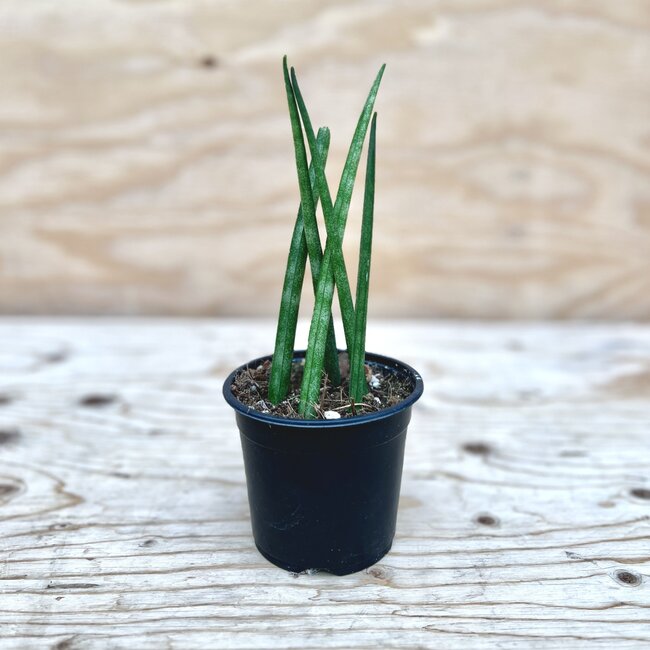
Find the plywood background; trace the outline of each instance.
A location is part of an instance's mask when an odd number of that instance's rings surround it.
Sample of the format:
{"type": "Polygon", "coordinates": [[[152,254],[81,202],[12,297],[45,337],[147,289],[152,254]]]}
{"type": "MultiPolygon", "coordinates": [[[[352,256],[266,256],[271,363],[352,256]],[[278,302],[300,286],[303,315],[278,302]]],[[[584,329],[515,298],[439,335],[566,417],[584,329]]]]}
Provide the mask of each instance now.
{"type": "MultiPolygon", "coordinates": [[[[297,67],[315,121],[332,128],[331,182],[335,184],[362,100],[381,61],[389,64],[379,98],[378,189],[371,311],[376,315],[533,318],[649,319],[650,309],[650,3],[646,0],[547,0],[365,1],[214,1],[0,0],[0,309],[1,313],[275,314],[286,252],[298,200],[279,61],[286,52],[297,67]]],[[[347,245],[352,267],[359,220],[353,215],[347,245]]]]}

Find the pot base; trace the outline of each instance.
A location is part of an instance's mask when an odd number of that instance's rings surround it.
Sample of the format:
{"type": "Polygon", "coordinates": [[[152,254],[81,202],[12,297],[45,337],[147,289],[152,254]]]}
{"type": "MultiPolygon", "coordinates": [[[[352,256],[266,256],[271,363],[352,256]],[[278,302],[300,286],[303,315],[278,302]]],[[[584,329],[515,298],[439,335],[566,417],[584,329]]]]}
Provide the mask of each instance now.
{"type": "Polygon", "coordinates": [[[289,572],[298,574],[303,573],[308,573],[325,572],[339,576],[349,575],[363,570],[372,566],[381,560],[390,550],[392,546],[392,542],[385,549],[376,555],[358,562],[347,564],[340,563],[336,566],[324,567],[309,567],[298,565],[289,564],[272,556],[264,550],[256,543],[255,545],[260,554],[267,560],[276,566],[289,572]]]}

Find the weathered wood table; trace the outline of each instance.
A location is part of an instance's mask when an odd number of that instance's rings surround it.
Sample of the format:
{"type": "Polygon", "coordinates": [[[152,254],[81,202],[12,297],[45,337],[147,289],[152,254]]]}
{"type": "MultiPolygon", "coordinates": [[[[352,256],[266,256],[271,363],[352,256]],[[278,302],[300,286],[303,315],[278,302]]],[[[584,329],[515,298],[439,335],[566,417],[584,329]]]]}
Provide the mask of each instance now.
{"type": "Polygon", "coordinates": [[[403,358],[423,372],[426,394],[417,406],[409,433],[396,541],[390,554],[369,570],[341,578],[326,574],[290,575],[268,564],[255,550],[251,536],[241,455],[234,419],[219,393],[224,375],[236,364],[270,351],[273,334],[270,322],[33,320],[7,319],[0,322],[0,646],[4,648],[343,648],[607,648],[650,647],[650,327],[617,326],[382,323],[370,328],[368,348],[403,358]]]}

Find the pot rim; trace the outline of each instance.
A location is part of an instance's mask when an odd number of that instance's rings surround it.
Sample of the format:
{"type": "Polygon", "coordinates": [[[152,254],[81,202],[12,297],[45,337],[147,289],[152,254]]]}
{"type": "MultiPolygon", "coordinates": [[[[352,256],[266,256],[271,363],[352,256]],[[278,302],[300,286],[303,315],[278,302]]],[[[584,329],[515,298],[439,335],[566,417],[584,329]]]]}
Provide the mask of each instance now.
{"type": "MultiPolygon", "coordinates": [[[[246,417],[271,425],[279,425],[295,428],[343,428],[350,427],[360,424],[382,420],[410,408],[421,396],[423,392],[423,381],[421,375],[409,365],[397,359],[381,354],[366,352],[366,361],[401,371],[410,376],[413,382],[413,389],[407,398],[395,405],[372,413],[331,420],[323,419],[286,418],[263,413],[242,403],[233,394],[231,388],[236,374],[247,367],[256,366],[272,358],[272,354],[256,358],[238,367],[230,373],[224,382],[222,392],[227,403],[238,413],[246,417]]],[[[304,358],[306,350],[295,350],[293,360],[304,358]]]]}

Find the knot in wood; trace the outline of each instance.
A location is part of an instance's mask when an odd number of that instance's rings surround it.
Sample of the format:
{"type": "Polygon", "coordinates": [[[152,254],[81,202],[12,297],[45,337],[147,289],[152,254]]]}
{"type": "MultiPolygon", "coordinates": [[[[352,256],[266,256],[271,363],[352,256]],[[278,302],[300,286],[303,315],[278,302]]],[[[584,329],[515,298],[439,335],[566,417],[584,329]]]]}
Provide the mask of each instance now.
{"type": "Polygon", "coordinates": [[[489,455],[492,451],[491,447],[485,443],[479,442],[475,442],[471,443],[467,443],[463,445],[462,449],[466,452],[474,455],[485,456],[489,455]]]}
{"type": "Polygon", "coordinates": [[[144,541],[138,546],[142,547],[151,547],[157,544],[157,540],[151,538],[144,541]]]}
{"type": "Polygon", "coordinates": [[[85,407],[98,408],[110,405],[116,401],[116,396],[111,394],[89,394],[79,399],[79,404],[85,407]]]}
{"type": "Polygon", "coordinates": [[[199,61],[199,65],[204,68],[208,69],[212,69],[218,67],[218,61],[216,57],[212,55],[208,54],[203,56],[199,61]]]}
{"type": "Polygon", "coordinates": [[[10,496],[14,494],[19,491],[19,487],[17,485],[10,483],[0,483],[0,499],[4,497],[10,496]]]}
{"type": "Polygon", "coordinates": [[[0,429],[0,445],[10,444],[16,442],[20,436],[20,431],[17,429],[0,429]]]}
{"type": "Polygon", "coordinates": [[[367,574],[376,579],[381,580],[386,580],[388,577],[386,571],[382,567],[374,566],[367,569],[367,574]]]}
{"type": "Polygon", "coordinates": [[[642,581],[641,576],[635,572],[627,570],[619,570],[614,573],[614,577],[616,581],[623,585],[628,586],[635,587],[640,585],[642,581]]]}
{"type": "Polygon", "coordinates": [[[482,514],[478,515],[475,519],[476,523],[477,523],[483,526],[492,527],[498,527],[500,522],[498,518],[492,515],[485,513],[487,514],[482,514]]]}

